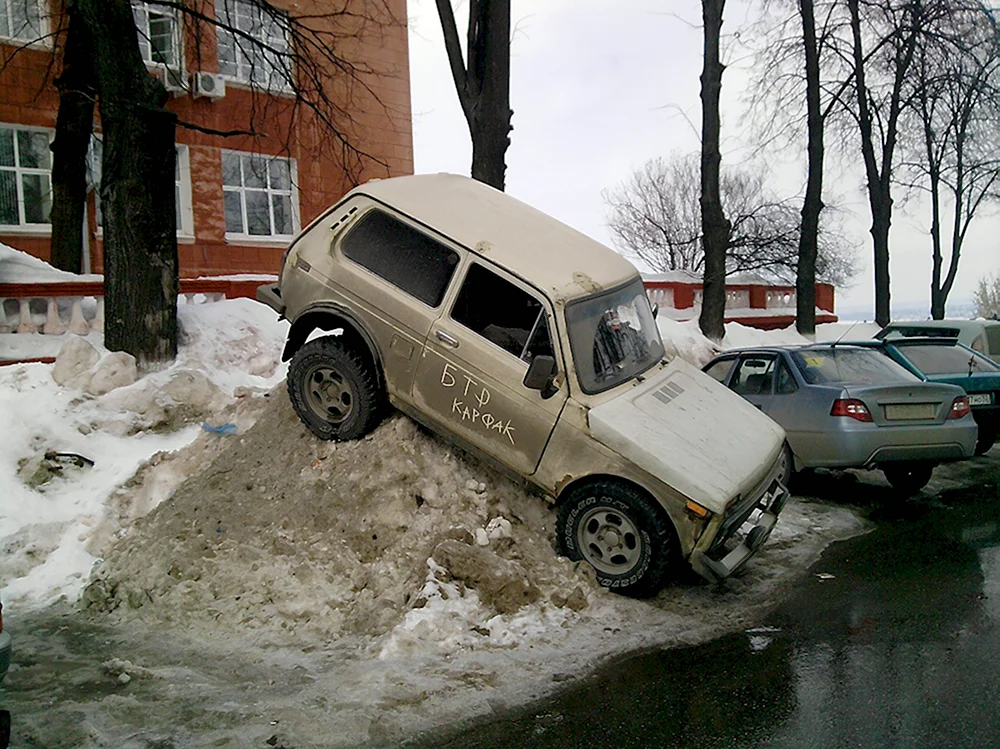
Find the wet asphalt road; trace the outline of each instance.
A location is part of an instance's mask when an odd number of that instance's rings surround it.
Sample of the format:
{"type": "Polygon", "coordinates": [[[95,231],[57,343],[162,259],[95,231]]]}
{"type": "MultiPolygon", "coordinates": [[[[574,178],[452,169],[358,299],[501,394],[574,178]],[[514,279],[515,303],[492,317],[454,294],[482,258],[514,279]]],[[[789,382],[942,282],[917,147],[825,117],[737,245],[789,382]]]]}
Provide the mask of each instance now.
{"type": "Polygon", "coordinates": [[[803,493],[853,504],[877,523],[873,532],[830,547],[789,600],[759,628],[697,647],[644,654],[612,663],[580,687],[518,713],[468,731],[435,746],[451,749],[510,747],[578,748],[683,747],[769,748],[924,747],[1000,748],[1000,457],[1000,447],[962,469],[938,468],[961,480],[941,482],[945,487],[903,502],[890,496],[885,486],[850,474],[817,476],[803,493]]]}

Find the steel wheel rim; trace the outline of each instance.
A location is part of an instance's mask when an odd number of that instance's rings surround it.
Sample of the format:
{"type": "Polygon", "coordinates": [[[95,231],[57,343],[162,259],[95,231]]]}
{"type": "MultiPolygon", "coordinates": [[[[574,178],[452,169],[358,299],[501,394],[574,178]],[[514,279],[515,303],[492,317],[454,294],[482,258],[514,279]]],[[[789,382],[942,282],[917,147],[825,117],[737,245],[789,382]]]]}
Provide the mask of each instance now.
{"type": "Polygon", "coordinates": [[[318,365],[309,369],[304,379],[306,401],[311,411],[318,417],[331,424],[340,424],[348,418],[354,410],[355,398],[354,389],[344,375],[337,369],[329,365],[318,365]]]}
{"type": "Polygon", "coordinates": [[[577,530],[578,547],[587,562],[600,571],[607,574],[618,575],[627,573],[639,563],[643,551],[642,538],[637,526],[626,514],[606,505],[602,505],[588,511],[582,518],[577,530]]]}

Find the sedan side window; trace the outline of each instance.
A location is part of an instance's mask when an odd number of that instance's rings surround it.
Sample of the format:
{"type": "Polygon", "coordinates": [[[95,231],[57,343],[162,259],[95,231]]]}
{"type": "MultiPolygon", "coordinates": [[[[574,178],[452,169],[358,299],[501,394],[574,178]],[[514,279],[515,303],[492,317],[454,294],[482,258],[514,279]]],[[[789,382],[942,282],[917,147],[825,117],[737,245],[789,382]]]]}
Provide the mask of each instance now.
{"type": "Polygon", "coordinates": [[[796,392],[799,389],[793,374],[785,362],[782,359],[779,363],[775,389],[775,392],[779,394],[788,394],[796,392]]]}
{"type": "Polygon", "coordinates": [[[724,383],[735,361],[735,358],[728,358],[716,362],[703,371],[707,374],[721,383],[724,383]]]}
{"type": "Polygon", "coordinates": [[[451,314],[454,320],[529,364],[535,356],[544,355],[554,356],[544,307],[540,301],[511,282],[475,262],[470,267],[451,314]]]}
{"type": "Polygon", "coordinates": [[[736,392],[742,395],[762,395],[771,393],[775,366],[775,361],[773,357],[752,356],[741,360],[739,367],[733,377],[730,387],[736,392]]]}

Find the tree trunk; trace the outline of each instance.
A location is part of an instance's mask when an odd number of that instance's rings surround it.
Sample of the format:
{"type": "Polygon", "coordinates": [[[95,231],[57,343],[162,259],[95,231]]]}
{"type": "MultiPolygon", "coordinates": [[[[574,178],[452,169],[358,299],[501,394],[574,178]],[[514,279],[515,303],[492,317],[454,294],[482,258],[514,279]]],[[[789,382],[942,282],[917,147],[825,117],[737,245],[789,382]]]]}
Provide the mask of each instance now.
{"type": "Polygon", "coordinates": [[[77,13],[70,13],[62,71],[56,81],[60,99],[56,125],[56,136],[52,145],[53,161],[51,174],[53,199],[50,219],[52,228],[50,262],[54,267],[74,273],[82,273],[83,234],[86,205],[86,159],[93,127],[94,105],[93,73],[87,31],[77,13]]]}
{"type": "Polygon", "coordinates": [[[472,177],[503,191],[505,186],[505,153],[510,144],[509,134],[512,129],[509,96],[510,58],[510,0],[471,0],[467,41],[468,65],[464,64],[450,0],[436,0],[456,89],[469,127],[473,146],[472,177]]]}
{"type": "Polygon", "coordinates": [[[725,334],[724,322],[726,295],[725,279],[726,271],[726,255],[731,227],[723,211],[720,192],[720,94],[724,68],[720,56],[720,40],[725,0],[703,0],[704,38],[704,59],[701,80],[701,95],[703,111],[702,125],[701,174],[701,217],[704,248],[703,298],[699,321],[701,332],[712,340],[721,341],[725,334]]]}
{"type": "Polygon", "coordinates": [[[810,336],[815,334],[816,319],[815,289],[818,248],[819,218],[823,208],[822,193],[824,150],[824,124],[821,110],[819,52],[816,35],[813,0],[800,0],[800,12],[802,21],[806,77],[808,143],[807,147],[808,165],[807,184],[801,213],[802,217],[799,240],[799,247],[796,282],[796,328],[800,334],[810,336]]]}
{"type": "Polygon", "coordinates": [[[104,224],[105,284],[105,344],[108,349],[125,351],[135,356],[141,369],[147,370],[176,358],[177,345],[177,311],[178,267],[175,208],[175,115],[163,109],[168,94],[160,83],[150,75],[141,57],[129,0],[76,0],[75,11],[83,17],[92,44],[104,142],[101,195],[104,224]]]}

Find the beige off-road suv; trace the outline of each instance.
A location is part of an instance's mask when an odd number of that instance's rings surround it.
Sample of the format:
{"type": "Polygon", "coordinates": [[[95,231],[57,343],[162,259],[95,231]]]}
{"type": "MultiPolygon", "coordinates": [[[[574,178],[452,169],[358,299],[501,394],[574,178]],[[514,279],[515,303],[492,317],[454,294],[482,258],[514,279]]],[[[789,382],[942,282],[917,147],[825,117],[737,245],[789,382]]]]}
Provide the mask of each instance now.
{"type": "Polygon", "coordinates": [[[679,358],[668,362],[639,274],[629,262],[610,249],[505,194],[470,179],[451,175],[428,175],[374,181],[355,189],[301,233],[287,251],[278,283],[259,287],[258,297],[292,322],[282,359],[289,360],[288,388],[293,406],[307,427],[322,439],[354,440],[373,428],[390,404],[469,451],[485,456],[554,499],[558,507],[556,535],[560,553],[592,564],[602,585],[627,594],[650,594],[685,560],[707,580],[720,581],[742,565],[765,543],[788,496],[782,481],[787,466],[782,429],[741,398],[679,358]],[[317,330],[330,333],[306,341],[317,330]]]}

